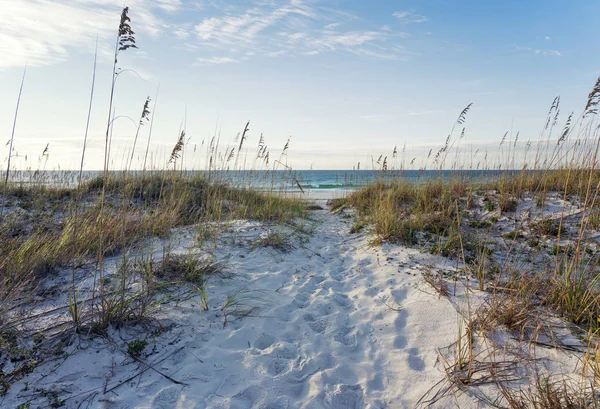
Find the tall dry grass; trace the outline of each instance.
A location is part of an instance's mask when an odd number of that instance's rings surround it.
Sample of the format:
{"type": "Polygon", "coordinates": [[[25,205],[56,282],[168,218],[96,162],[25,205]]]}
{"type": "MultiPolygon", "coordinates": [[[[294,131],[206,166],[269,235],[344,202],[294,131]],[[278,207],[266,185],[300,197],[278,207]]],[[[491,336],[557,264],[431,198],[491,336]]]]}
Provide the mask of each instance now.
{"type": "MultiPolygon", "coordinates": [[[[488,382],[497,383],[501,394],[496,400],[482,399],[493,407],[526,408],[596,408],[598,400],[597,389],[600,380],[597,368],[600,332],[600,255],[595,238],[600,232],[598,218],[600,183],[598,156],[600,145],[600,131],[596,119],[600,95],[600,78],[595,84],[579,117],[571,113],[559,128],[560,98],[554,99],[539,141],[522,141],[522,163],[519,168],[517,156],[519,135],[508,131],[499,142],[496,157],[486,156],[473,167],[473,152],[460,146],[466,132],[455,135],[455,128],[464,124],[470,105],[462,111],[441,148],[430,152],[417,180],[409,180],[404,176],[405,168],[391,170],[385,160],[378,165],[382,175],[379,181],[355,192],[335,205],[354,207],[361,225],[370,224],[377,243],[383,241],[402,242],[442,256],[454,258],[466,276],[467,299],[478,288],[486,302],[476,309],[468,303],[460,321],[455,352],[444,356],[447,379],[442,395],[455,391],[476,391],[478,386],[488,382]],[[553,323],[556,318],[565,322],[583,342],[578,352],[586,364],[579,374],[583,382],[578,383],[546,378],[542,371],[530,389],[520,389],[513,376],[493,367],[499,363],[488,358],[500,354],[501,347],[493,344],[498,330],[506,331],[529,351],[540,345],[560,350],[567,347],[555,339],[553,323]],[[472,339],[477,332],[486,340],[488,347],[479,352],[472,339]],[[553,243],[546,256],[540,254],[544,242],[553,243]],[[473,367],[473,356],[486,355],[484,360],[473,367]],[[503,236],[501,228],[509,223],[514,229],[503,236]],[[472,164],[467,173],[464,164],[472,164]]],[[[513,371],[526,366],[535,367],[537,359],[518,361],[500,361],[513,371]]],[[[430,404],[441,397],[439,390],[430,404]]]]}
{"type": "MultiPolygon", "coordinates": [[[[3,178],[0,224],[0,395],[14,382],[54,353],[54,349],[75,332],[81,335],[105,334],[109,327],[137,324],[151,317],[159,292],[176,285],[185,286],[207,306],[206,279],[225,267],[214,261],[208,245],[201,260],[195,254],[181,261],[165,246],[162,261],[153,259],[152,238],[169,236],[179,226],[194,226],[200,247],[207,238],[217,241],[219,234],[235,219],[254,219],[269,224],[284,224],[306,216],[307,205],[304,200],[289,196],[280,190],[280,183],[291,183],[293,170],[277,171],[284,163],[289,140],[277,164],[270,161],[270,152],[262,135],[255,155],[248,154],[249,121],[233,144],[222,144],[217,134],[199,149],[191,145],[183,125],[169,159],[161,160],[159,154],[149,151],[158,90],[150,113],[150,98],[146,99],[131,145],[121,170],[110,170],[116,153],[110,151],[115,120],[114,100],[118,77],[129,70],[118,68],[121,53],[138,47],[126,6],[121,14],[116,38],[102,171],[91,176],[84,171],[90,118],[94,101],[96,73],[96,54],[90,92],[88,118],[82,141],[80,167],[77,172],[65,172],[12,168],[10,146],[7,171],[3,178]],[[60,288],[57,298],[61,304],[51,311],[61,318],[50,327],[32,329],[29,324],[37,315],[29,311],[52,290],[51,282],[69,275],[69,286],[60,288]],[[143,162],[135,163],[137,145],[150,115],[150,124],[143,162]],[[186,168],[192,156],[204,156],[207,164],[204,169],[186,168]],[[117,269],[107,266],[108,256],[121,256],[117,269]],[[137,165],[142,171],[133,170],[137,165]]],[[[47,159],[47,146],[42,155],[47,159]]],[[[12,142],[16,134],[13,126],[12,142]]],[[[18,104],[22,94],[23,78],[18,104]]]]}

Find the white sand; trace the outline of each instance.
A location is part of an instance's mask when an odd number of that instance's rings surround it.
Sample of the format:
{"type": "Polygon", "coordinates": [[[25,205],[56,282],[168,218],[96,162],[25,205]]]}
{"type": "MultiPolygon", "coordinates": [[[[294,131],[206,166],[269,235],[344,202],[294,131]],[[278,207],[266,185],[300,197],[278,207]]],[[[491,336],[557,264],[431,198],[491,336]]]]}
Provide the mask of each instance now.
{"type": "MultiPolygon", "coordinates": [[[[155,337],[142,327],[110,331],[110,337],[122,350],[117,349],[102,338],[82,338],[66,349],[70,356],[43,365],[12,387],[5,398],[0,398],[0,407],[9,409],[31,400],[31,408],[48,406],[48,401],[35,388],[56,392],[68,408],[158,408],[313,409],[412,408],[426,392],[444,378],[438,350],[455,342],[457,337],[457,311],[448,299],[441,298],[423,283],[420,271],[429,263],[437,269],[453,270],[452,262],[400,246],[368,247],[369,234],[349,235],[351,219],[332,215],[325,210],[313,213],[315,231],[302,246],[294,235],[296,249],[284,254],[269,248],[254,248],[250,243],[266,232],[266,228],[256,223],[239,222],[220,238],[216,251],[217,258],[228,263],[229,278],[212,278],[209,282],[209,311],[203,311],[194,300],[163,305],[157,315],[165,330],[155,337]],[[222,307],[226,297],[242,287],[252,290],[242,302],[244,310],[257,307],[248,318],[230,316],[225,327],[222,307]],[[133,339],[146,339],[149,343],[140,359],[181,384],[177,384],[151,369],[141,373],[146,367],[122,352],[133,339]]],[[[202,252],[190,232],[181,229],[172,244],[176,253],[202,252]]],[[[482,407],[472,398],[462,393],[456,398],[440,402],[432,407],[482,407]]]]}

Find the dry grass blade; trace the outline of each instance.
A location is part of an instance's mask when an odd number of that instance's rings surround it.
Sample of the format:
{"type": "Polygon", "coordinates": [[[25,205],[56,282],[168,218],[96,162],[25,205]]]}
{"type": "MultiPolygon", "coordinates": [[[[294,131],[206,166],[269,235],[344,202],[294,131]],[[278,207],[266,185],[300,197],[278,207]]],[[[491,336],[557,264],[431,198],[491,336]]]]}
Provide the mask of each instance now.
{"type": "Polygon", "coordinates": [[[438,294],[441,297],[446,297],[446,298],[450,296],[450,291],[447,284],[441,275],[434,275],[429,269],[421,273],[426,283],[430,285],[438,294]]]}
{"type": "Polygon", "coordinates": [[[125,7],[122,11],[118,33],[118,51],[123,51],[129,48],[137,48],[134,35],[135,33],[132,29],[129,23],[131,20],[128,16],[129,11],[129,7],[125,7]]]}
{"type": "Polygon", "coordinates": [[[474,103],[469,103],[461,112],[458,117],[457,122],[457,124],[461,125],[465,123],[467,113],[468,113],[471,108],[473,104],[474,103]]]}
{"type": "Polygon", "coordinates": [[[170,158],[168,162],[168,164],[174,163],[180,156],[182,150],[184,146],[185,136],[185,130],[182,130],[180,136],[171,153],[170,158]]]}
{"type": "Polygon", "coordinates": [[[588,100],[586,106],[584,110],[584,117],[588,115],[594,114],[598,114],[598,106],[600,102],[600,76],[596,82],[592,90],[588,96],[588,100]]]}
{"type": "Polygon", "coordinates": [[[537,372],[534,377],[534,382],[531,382],[526,389],[512,389],[502,384],[498,385],[502,395],[509,409],[597,409],[600,405],[599,397],[593,388],[585,388],[572,381],[565,379],[554,380],[537,372]]]}

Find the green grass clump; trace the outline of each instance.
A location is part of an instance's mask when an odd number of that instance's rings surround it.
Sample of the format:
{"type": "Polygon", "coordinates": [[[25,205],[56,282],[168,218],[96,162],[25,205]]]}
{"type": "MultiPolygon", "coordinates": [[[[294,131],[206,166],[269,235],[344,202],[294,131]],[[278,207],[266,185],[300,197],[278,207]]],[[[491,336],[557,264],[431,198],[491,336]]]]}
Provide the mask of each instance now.
{"type": "Polygon", "coordinates": [[[548,236],[556,236],[560,233],[559,224],[557,221],[552,219],[547,218],[541,220],[537,222],[532,224],[532,230],[538,234],[548,236]]]}
{"type": "Polygon", "coordinates": [[[273,231],[265,236],[254,241],[252,244],[257,247],[270,247],[278,251],[282,252],[286,252],[290,251],[295,248],[289,237],[282,232],[277,232],[273,231]]]}
{"type": "Polygon", "coordinates": [[[455,204],[464,188],[463,184],[459,181],[447,184],[442,181],[434,180],[419,185],[401,181],[389,183],[377,182],[353,193],[342,202],[337,203],[337,206],[350,206],[357,209],[363,221],[374,226],[374,232],[384,240],[416,243],[416,233],[420,231],[446,235],[455,218],[455,204]]]}
{"type": "Polygon", "coordinates": [[[141,340],[138,339],[131,341],[127,344],[127,350],[128,354],[134,357],[139,357],[148,344],[149,343],[145,340],[141,340]]]}

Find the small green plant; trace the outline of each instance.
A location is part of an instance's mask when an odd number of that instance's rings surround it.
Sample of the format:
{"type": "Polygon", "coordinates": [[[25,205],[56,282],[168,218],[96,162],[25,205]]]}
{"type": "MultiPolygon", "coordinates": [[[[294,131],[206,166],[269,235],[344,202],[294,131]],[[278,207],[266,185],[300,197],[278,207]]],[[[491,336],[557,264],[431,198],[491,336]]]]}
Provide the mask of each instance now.
{"type": "Polygon", "coordinates": [[[280,252],[286,252],[291,251],[294,247],[290,239],[281,232],[270,232],[269,234],[253,242],[253,246],[260,247],[270,247],[280,252]]]}
{"type": "Polygon", "coordinates": [[[214,261],[212,257],[208,256],[202,257],[192,253],[181,255],[175,255],[167,251],[161,262],[155,270],[156,277],[173,282],[184,282],[202,285],[206,278],[212,275],[217,275],[223,272],[226,268],[225,264],[214,261]]]}
{"type": "Polygon", "coordinates": [[[538,192],[535,199],[536,199],[536,207],[541,208],[543,208],[546,202],[547,195],[547,191],[546,190],[542,190],[538,192]]]}
{"type": "Polygon", "coordinates": [[[473,339],[469,323],[466,323],[463,317],[459,313],[457,318],[458,322],[458,331],[455,349],[455,364],[453,368],[454,374],[462,384],[466,384],[470,383],[470,380],[473,375],[473,339]]]}
{"type": "Polygon", "coordinates": [[[37,333],[36,333],[32,336],[32,340],[35,346],[39,346],[44,340],[45,339],[45,335],[43,333],[39,332],[37,333]]]}
{"type": "Polygon", "coordinates": [[[542,235],[551,236],[557,236],[559,233],[559,223],[553,219],[547,218],[539,221],[533,224],[532,225],[532,230],[538,234],[542,235]]]}
{"type": "Polygon", "coordinates": [[[260,308],[261,305],[272,303],[265,291],[249,289],[251,282],[226,297],[226,299],[220,309],[224,317],[223,327],[225,327],[229,321],[229,316],[241,318],[249,316],[255,316],[256,311],[260,308]]]}
{"type": "Polygon", "coordinates": [[[540,247],[540,243],[539,239],[532,237],[527,240],[527,245],[534,249],[539,249],[540,247]]]}
{"type": "Polygon", "coordinates": [[[498,204],[499,208],[502,213],[509,212],[513,212],[517,209],[518,205],[517,201],[506,194],[501,194],[499,198],[499,202],[498,204]]]}
{"type": "Polygon", "coordinates": [[[519,230],[513,230],[502,235],[503,238],[510,240],[516,240],[524,237],[522,232],[519,230]]]}
{"type": "Polygon", "coordinates": [[[479,229],[483,229],[491,227],[492,223],[488,220],[472,220],[470,224],[471,227],[479,229]]]}
{"type": "Polygon", "coordinates": [[[48,401],[48,407],[53,408],[59,408],[63,406],[64,406],[64,400],[60,398],[58,392],[52,391],[42,388],[36,388],[36,392],[45,397],[48,401]]]}
{"type": "Polygon", "coordinates": [[[208,299],[207,284],[205,280],[204,280],[198,284],[194,289],[194,291],[198,294],[199,298],[198,304],[199,304],[202,309],[202,310],[207,311],[209,310],[208,299]]]}
{"type": "Polygon", "coordinates": [[[137,339],[137,340],[130,341],[127,345],[127,350],[128,354],[134,357],[139,357],[148,344],[149,343],[145,340],[141,340],[137,339]]]}
{"type": "Polygon", "coordinates": [[[350,230],[351,235],[352,234],[355,234],[359,232],[365,227],[367,223],[363,219],[357,218],[353,224],[350,230]]]}
{"type": "Polygon", "coordinates": [[[478,282],[478,287],[480,291],[484,291],[484,285],[487,278],[489,272],[487,263],[489,250],[485,245],[479,245],[477,251],[476,256],[472,264],[472,269],[474,270],[474,274],[478,282]]]}

